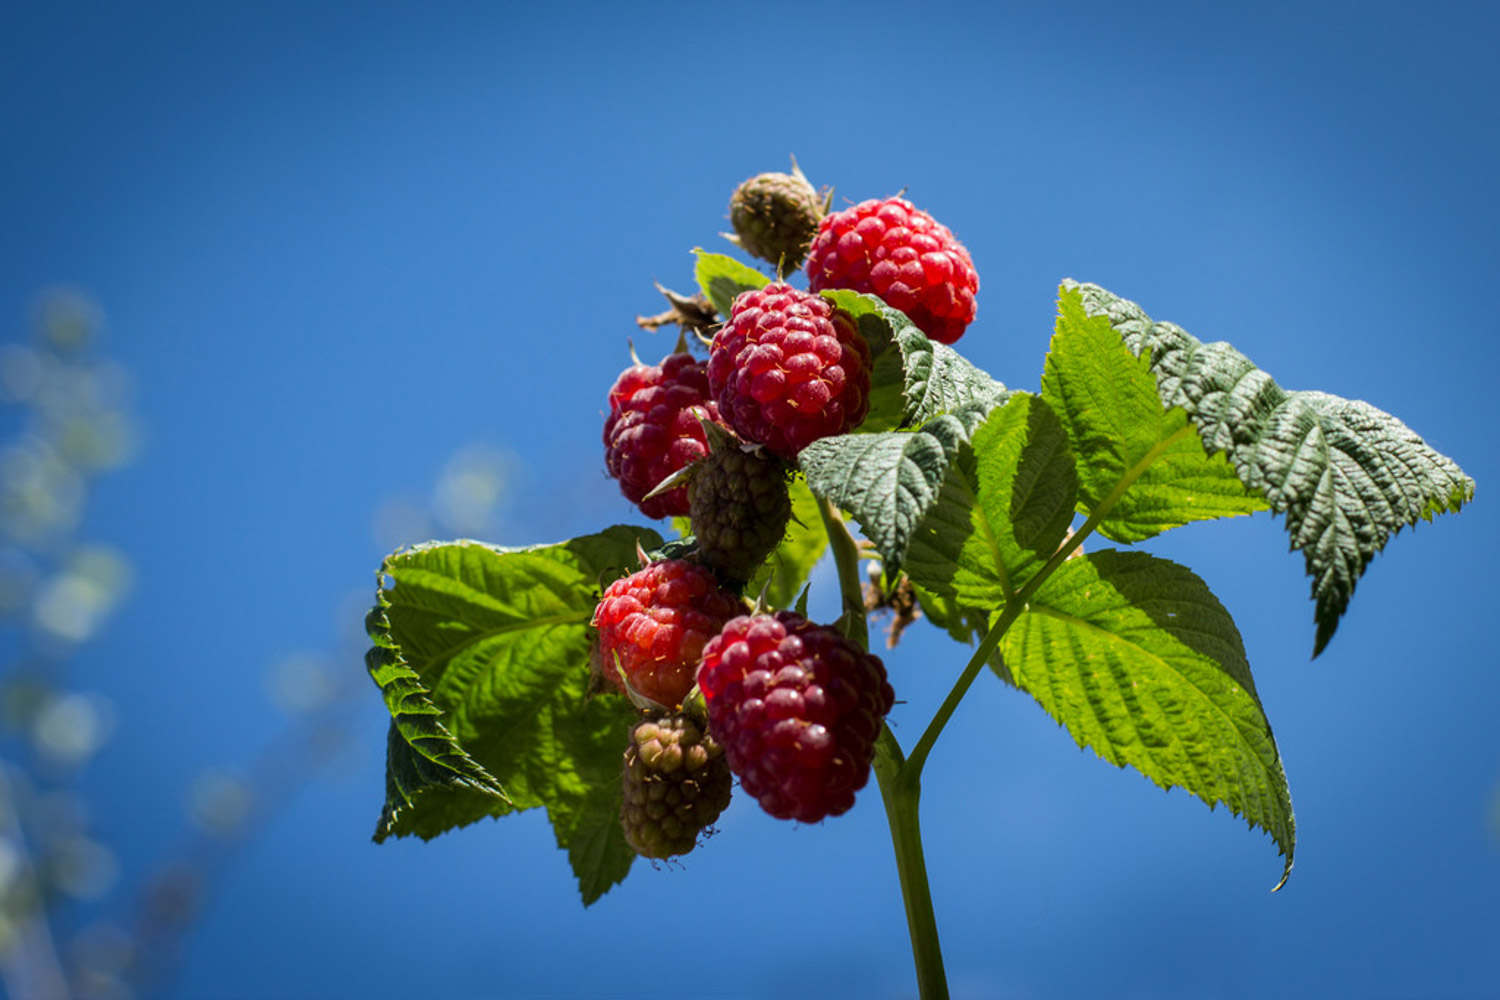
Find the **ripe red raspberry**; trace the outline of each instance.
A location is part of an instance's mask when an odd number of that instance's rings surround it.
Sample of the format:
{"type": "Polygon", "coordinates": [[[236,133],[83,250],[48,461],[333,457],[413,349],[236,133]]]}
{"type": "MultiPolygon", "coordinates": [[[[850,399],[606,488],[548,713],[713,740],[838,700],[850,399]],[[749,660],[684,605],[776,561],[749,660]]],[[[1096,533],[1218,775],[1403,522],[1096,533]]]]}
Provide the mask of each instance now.
{"type": "Polygon", "coordinates": [[[709,386],[705,366],[685,352],[668,356],[659,366],[636,364],[623,371],[608,394],[610,413],[604,425],[603,437],[609,474],[619,480],[622,493],[651,518],[688,514],[689,509],[685,486],[643,501],[643,497],[670,474],[707,455],[708,447],[698,416],[719,420],[718,406],[709,398],[709,386]]]}
{"type": "Polygon", "coordinates": [[[815,822],[850,809],[856,791],[867,782],[881,721],[893,704],[894,696],[881,660],[863,651],[829,627],[813,624],[793,612],[740,617],[731,621],[704,648],[697,681],[707,702],[711,732],[724,747],[731,767],[743,786],[772,816],[815,822]]]}
{"type": "Polygon", "coordinates": [[[591,623],[598,631],[592,663],[607,684],[624,694],[625,688],[616,667],[623,669],[633,690],[668,708],[681,704],[694,683],[694,674],[702,648],[728,620],[742,613],[745,607],[736,596],[721,587],[710,571],[686,560],[662,560],[609,585],[596,607],[591,623]]]}
{"type": "Polygon", "coordinates": [[[877,295],[889,305],[905,313],[930,338],[948,344],[956,342],[975,317],[978,278],[968,251],[945,226],[900,197],[868,201],[823,217],[805,265],[811,291],[844,288],[877,295]]]}
{"type": "Polygon", "coordinates": [[[722,416],[739,435],[791,461],[811,441],[855,428],[867,414],[871,365],[869,349],[850,316],[821,297],[781,284],[773,284],[743,293],[735,300],[729,319],[713,340],[708,367],[709,384],[722,416]]]}

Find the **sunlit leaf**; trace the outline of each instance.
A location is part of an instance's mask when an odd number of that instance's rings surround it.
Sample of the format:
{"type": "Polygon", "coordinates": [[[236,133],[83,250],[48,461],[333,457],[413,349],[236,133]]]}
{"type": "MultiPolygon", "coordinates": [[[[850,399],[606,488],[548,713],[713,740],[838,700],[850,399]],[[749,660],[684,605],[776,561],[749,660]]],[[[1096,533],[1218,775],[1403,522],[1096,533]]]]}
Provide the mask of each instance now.
{"type": "Polygon", "coordinates": [[[1107,538],[1134,543],[1183,524],[1267,509],[1265,498],[1245,486],[1223,455],[1210,456],[1183,410],[1162,405],[1148,359],[1136,357],[1104,319],[1086,315],[1076,293],[1062,293],[1056,330],[1047,356],[1042,381],[1043,395],[1061,419],[1078,459],[1080,512],[1102,514],[1096,529],[1107,538]]]}
{"type": "Polygon", "coordinates": [[[736,297],[744,291],[759,289],[770,283],[770,279],[753,268],[725,255],[698,250],[696,254],[695,278],[703,294],[709,298],[722,319],[727,320],[736,297]]]}
{"type": "Polygon", "coordinates": [[[618,827],[620,758],[633,712],[624,699],[611,693],[587,697],[590,644],[588,626],[601,584],[635,566],[637,549],[662,545],[655,531],[619,526],[556,545],[507,550],[473,542],[433,543],[395,553],[385,560],[370,629],[374,644],[368,664],[394,718],[388,761],[388,799],[375,836],[434,835],[485,816],[541,806],[547,809],[560,846],[567,849],[587,904],[626,875],[634,856],[618,827]]]}
{"type": "Polygon", "coordinates": [[[1291,872],[1296,829],[1286,779],[1271,729],[1255,690],[1239,633],[1229,615],[1201,579],[1180,565],[1139,552],[1102,551],[1067,561],[1041,585],[1001,641],[1002,655],[1016,683],[1028,692],[1083,745],[1117,766],[1130,765],[1164,788],[1181,787],[1213,806],[1220,803],[1271,835],[1285,858],[1281,881],[1291,872]]]}

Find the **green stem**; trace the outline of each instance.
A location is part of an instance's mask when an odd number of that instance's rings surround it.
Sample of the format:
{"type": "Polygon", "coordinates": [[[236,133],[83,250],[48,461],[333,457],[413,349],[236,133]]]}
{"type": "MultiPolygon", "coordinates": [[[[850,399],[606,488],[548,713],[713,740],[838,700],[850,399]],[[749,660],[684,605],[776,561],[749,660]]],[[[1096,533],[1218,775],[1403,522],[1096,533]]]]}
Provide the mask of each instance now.
{"type": "Polygon", "coordinates": [[[1012,599],[984,637],[940,707],[919,739],[904,767],[904,779],[914,784],[918,783],[926,760],[937,739],[969,688],[982,670],[1006,630],[1019,614],[1023,604],[1012,599]]]}
{"type": "Polygon", "coordinates": [[[858,570],[859,557],[857,544],[842,517],[827,499],[818,498],[818,509],[828,538],[839,580],[844,614],[847,626],[845,634],[864,649],[869,648],[864,602],[858,570]]]}
{"type": "Polygon", "coordinates": [[[1103,517],[1102,512],[1092,516],[1054,552],[1047,562],[1020,590],[1009,597],[1003,610],[984,637],[914,748],[904,767],[911,782],[918,782],[927,757],[958,705],[1009,627],[1024,609],[1030,598],[1047,578],[1078,548],[1103,517]]]}
{"type": "Polygon", "coordinates": [[[904,903],[920,997],[924,1000],[947,1000],[949,994],[921,839],[919,816],[920,782],[909,778],[898,744],[888,728],[883,728],[877,742],[875,769],[886,810],[904,903]]]}
{"type": "MultiPolygon", "coordinates": [[[[948,1000],[948,990],[920,833],[919,814],[920,789],[919,770],[911,770],[899,745],[889,728],[883,726],[877,740],[874,768],[886,810],[906,915],[921,1000],[948,1000]]],[[[868,649],[868,635],[858,569],[858,548],[845,522],[829,501],[819,498],[819,510],[834,558],[851,637],[868,649]]]]}
{"type": "MultiPolygon", "coordinates": [[[[922,767],[942,731],[1007,630],[1024,609],[1030,597],[1094,529],[1103,514],[1098,512],[1058,549],[1037,574],[1007,600],[1005,608],[987,632],[910,755],[906,757],[888,727],[883,727],[877,740],[874,769],[885,806],[904,903],[921,1000],[947,1000],[949,995],[920,832],[919,814],[922,767]]],[[[844,520],[830,502],[819,497],[818,508],[834,556],[846,618],[846,635],[868,649],[868,636],[858,569],[858,547],[844,520]]]]}

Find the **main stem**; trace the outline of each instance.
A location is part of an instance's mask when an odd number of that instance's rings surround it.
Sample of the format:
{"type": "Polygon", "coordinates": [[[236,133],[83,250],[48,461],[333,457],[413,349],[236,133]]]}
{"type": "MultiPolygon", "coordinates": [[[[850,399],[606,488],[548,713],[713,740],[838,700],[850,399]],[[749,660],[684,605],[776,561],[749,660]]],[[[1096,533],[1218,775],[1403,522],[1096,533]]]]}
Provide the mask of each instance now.
{"type": "Polygon", "coordinates": [[[875,771],[886,810],[903,897],[920,996],[924,1000],[945,1000],[949,995],[921,838],[919,815],[920,780],[909,780],[899,745],[889,729],[883,727],[877,742],[875,771]]]}
{"type": "MultiPolygon", "coordinates": [[[[919,818],[920,768],[910,768],[899,745],[887,726],[883,728],[877,739],[874,767],[886,810],[902,892],[921,1000],[947,1000],[949,995],[921,839],[919,818]]],[[[858,571],[857,546],[845,523],[829,501],[819,498],[819,510],[834,557],[846,616],[858,626],[850,629],[855,640],[868,649],[868,637],[858,571]]]]}
{"type": "MultiPolygon", "coordinates": [[[[1053,554],[1042,568],[1018,591],[1008,594],[1004,608],[991,626],[908,758],[887,726],[883,728],[877,739],[874,767],[886,810],[906,913],[921,1000],[947,1000],[949,995],[920,833],[919,812],[922,769],[931,750],[949,719],[1030,597],[1092,531],[1116,497],[1112,496],[1053,554]]],[[[858,548],[841,516],[828,500],[818,498],[819,511],[835,561],[843,600],[846,634],[867,650],[868,635],[858,572],[858,548]]]]}

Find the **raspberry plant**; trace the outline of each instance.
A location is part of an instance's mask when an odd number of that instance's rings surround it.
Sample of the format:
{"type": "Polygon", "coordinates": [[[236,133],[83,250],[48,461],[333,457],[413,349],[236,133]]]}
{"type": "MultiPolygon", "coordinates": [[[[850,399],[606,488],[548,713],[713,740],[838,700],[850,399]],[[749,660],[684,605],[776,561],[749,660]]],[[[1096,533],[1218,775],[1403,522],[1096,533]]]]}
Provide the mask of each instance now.
{"type": "Polygon", "coordinates": [[[670,542],[656,528],[622,525],[556,544],[506,549],[471,541],[431,542],[392,553],[379,568],[367,665],[390,710],[386,799],[374,837],[433,836],[484,818],[544,806],[588,906],[628,874],[636,857],[735,848],[721,839],[702,847],[697,831],[723,808],[725,762],[772,815],[818,822],[847,810],[873,770],[887,812],[922,997],[948,995],[917,818],[924,764],[955,708],[982,672],[1026,693],[1099,757],[1228,809],[1269,834],[1283,858],[1279,888],[1292,871],[1296,830],[1282,762],[1231,615],[1190,569],[1127,546],[1187,523],[1266,511],[1280,515],[1312,581],[1315,657],[1328,645],[1368,563],[1397,531],[1472,500],[1474,481],[1394,417],[1363,402],[1282,387],[1226,342],[1206,343],[1098,286],[1064,280],[1038,393],[1009,389],[948,346],[969,328],[978,281],[967,251],[944,225],[899,198],[821,216],[807,261],[811,294],[722,255],[698,252],[695,297],[666,292],[673,312],[641,323],[677,322],[685,336],[665,363],[628,368],[608,395],[607,466],[647,517],[687,514],[695,474],[704,476],[691,521],[678,515],[670,542]],[[902,676],[869,653],[859,561],[878,561],[878,589],[970,648],[950,692],[916,742],[904,749],[882,721],[902,676]],[[806,621],[806,579],[826,550],[834,557],[844,613],[831,624],[806,621]],[[690,333],[713,345],[706,363],[690,358],[690,333]]]}

